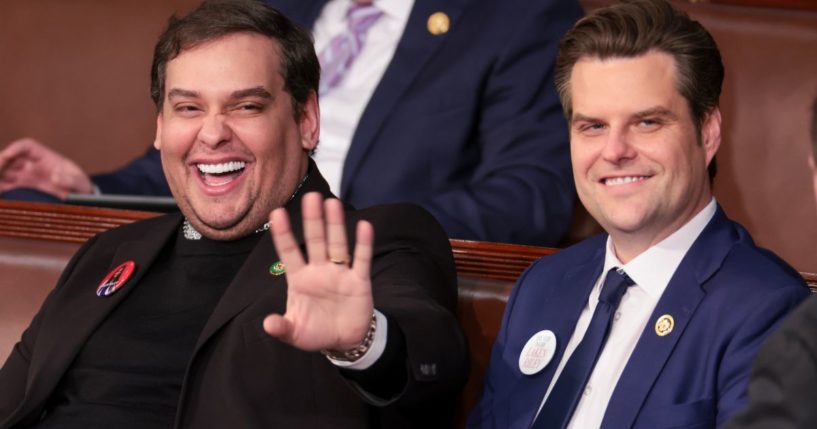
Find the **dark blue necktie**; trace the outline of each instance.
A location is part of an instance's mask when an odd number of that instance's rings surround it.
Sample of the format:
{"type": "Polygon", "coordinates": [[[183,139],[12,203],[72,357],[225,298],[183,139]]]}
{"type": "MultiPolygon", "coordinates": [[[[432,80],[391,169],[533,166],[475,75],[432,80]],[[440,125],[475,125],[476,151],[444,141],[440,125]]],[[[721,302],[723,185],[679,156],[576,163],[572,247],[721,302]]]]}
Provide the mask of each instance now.
{"type": "Polygon", "coordinates": [[[584,388],[607,338],[613,316],[619,303],[627,288],[634,283],[624,272],[617,268],[613,268],[608,273],[601,290],[598,302],[585,335],[570,357],[534,423],[531,429],[561,429],[566,427],[579,401],[580,396],[584,388]]]}

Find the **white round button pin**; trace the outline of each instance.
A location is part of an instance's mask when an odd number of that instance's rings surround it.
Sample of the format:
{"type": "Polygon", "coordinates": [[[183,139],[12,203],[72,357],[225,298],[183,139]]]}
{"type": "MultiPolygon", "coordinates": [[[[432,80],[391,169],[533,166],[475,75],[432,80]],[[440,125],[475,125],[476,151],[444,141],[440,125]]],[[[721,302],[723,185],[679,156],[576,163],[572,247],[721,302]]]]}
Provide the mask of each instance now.
{"type": "Polygon", "coordinates": [[[527,342],[523,348],[519,358],[519,367],[521,372],[526,375],[532,375],[537,373],[543,369],[550,362],[554,355],[557,343],[555,334],[549,330],[542,330],[533,335],[527,342]]]}

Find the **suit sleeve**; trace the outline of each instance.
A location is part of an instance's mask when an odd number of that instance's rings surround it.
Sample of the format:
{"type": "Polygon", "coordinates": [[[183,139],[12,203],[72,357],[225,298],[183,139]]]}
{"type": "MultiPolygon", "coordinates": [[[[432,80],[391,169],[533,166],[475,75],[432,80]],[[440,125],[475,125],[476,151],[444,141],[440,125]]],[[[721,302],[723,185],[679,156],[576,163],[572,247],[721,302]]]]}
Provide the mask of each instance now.
{"type": "Polygon", "coordinates": [[[570,163],[567,127],[553,81],[555,61],[560,38],[582,14],[578,4],[572,1],[546,1],[527,4],[518,13],[502,15],[515,22],[502,22],[495,25],[515,27],[492,68],[479,97],[477,126],[470,137],[479,148],[479,165],[468,180],[451,186],[447,191],[430,195],[422,203],[440,222],[450,237],[555,246],[563,237],[568,228],[575,199],[570,163]]]}
{"type": "Polygon", "coordinates": [[[72,258],[59,279],[55,288],[49,295],[27,329],[23,332],[21,340],[15,345],[0,372],[0,427],[5,427],[5,422],[20,404],[24,397],[26,385],[29,381],[29,367],[33,351],[36,345],[41,320],[53,299],[54,294],[68,278],[82,256],[97,238],[92,238],[83,245],[72,258]]]}
{"type": "Polygon", "coordinates": [[[391,215],[368,217],[374,226],[376,239],[374,260],[372,271],[374,306],[388,318],[389,327],[386,350],[373,367],[351,376],[353,380],[360,382],[361,394],[372,404],[382,406],[389,405],[402,409],[422,409],[429,414],[429,408],[439,407],[441,412],[451,412],[453,408],[442,410],[443,403],[450,405],[466,381],[468,370],[467,346],[455,315],[457,298],[456,277],[450,246],[440,226],[428,213],[416,206],[402,205],[391,215]],[[402,382],[397,385],[397,393],[386,398],[371,395],[366,386],[386,376],[402,382]]]}
{"type": "Polygon", "coordinates": [[[528,275],[536,264],[535,262],[521,274],[514,287],[508,300],[503,316],[500,330],[491,349],[489,364],[485,374],[481,397],[474,409],[470,411],[467,423],[468,429],[478,429],[501,428],[510,426],[506,415],[507,411],[500,411],[498,404],[502,401],[497,397],[505,392],[499,392],[503,385],[513,379],[510,368],[503,357],[508,339],[508,334],[511,316],[519,295],[524,285],[528,275]]]}
{"type": "Polygon", "coordinates": [[[726,429],[755,429],[768,428],[789,429],[817,427],[817,407],[814,400],[817,396],[817,315],[817,297],[812,296],[806,303],[799,307],[783,325],[780,330],[771,336],[761,349],[753,368],[748,390],[749,402],[748,406],[726,425],[726,429]]]}
{"type": "Polygon", "coordinates": [[[808,293],[807,288],[798,286],[778,289],[770,293],[760,296],[753,305],[753,311],[745,311],[741,326],[724,352],[718,378],[717,395],[717,423],[720,428],[726,420],[745,407],[751,367],[761,345],[780,325],[785,318],[804,298],[808,293]]]}
{"type": "Polygon", "coordinates": [[[151,146],[144,155],[131,161],[128,165],[110,173],[95,175],[91,177],[92,182],[98,187],[103,194],[114,194],[160,196],[170,196],[171,194],[161,166],[160,152],[151,146]]]}

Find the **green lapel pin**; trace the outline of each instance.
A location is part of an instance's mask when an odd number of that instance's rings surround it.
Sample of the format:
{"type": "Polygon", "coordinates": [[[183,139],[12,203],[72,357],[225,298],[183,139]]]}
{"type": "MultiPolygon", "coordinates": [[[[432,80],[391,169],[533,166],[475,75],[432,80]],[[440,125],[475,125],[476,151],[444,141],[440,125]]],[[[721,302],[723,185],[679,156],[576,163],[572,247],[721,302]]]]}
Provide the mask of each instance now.
{"type": "Polygon", "coordinates": [[[285,266],[283,262],[279,261],[276,262],[270,266],[269,271],[271,275],[275,276],[279,276],[285,273],[285,266]]]}

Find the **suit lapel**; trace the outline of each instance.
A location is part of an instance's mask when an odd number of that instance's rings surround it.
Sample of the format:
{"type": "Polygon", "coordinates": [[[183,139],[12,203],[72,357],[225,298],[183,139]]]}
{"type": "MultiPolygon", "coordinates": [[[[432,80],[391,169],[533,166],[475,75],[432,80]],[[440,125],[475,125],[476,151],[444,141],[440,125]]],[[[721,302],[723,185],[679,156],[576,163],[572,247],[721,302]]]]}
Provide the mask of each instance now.
{"type": "Polygon", "coordinates": [[[693,316],[696,309],[706,295],[705,282],[715,273],[735,241],[728,221],[719,206],[715,215],[687,253],[666,288],[655,308],[614,390],[602,423],[602,427],[617,428],[631,427],[670,356],[693,316]],[[663,315],[670,315],[674,320],[674,327],[670,333],[660,337],[655,330],[656,321],[663,315]]]}
{"type": "MultiPolygon", "coordinates": [[[[264,233],[231,283],[228,287],[205,325],[195,347],[194,357],[200,349],[218,330],[261,296],[271,292],[275,295],[268,312],[283,314],[286,308],[286,275],[274,276],[269,272],[271,265],[279,261],[269,232],[264,233]]],[[[333,197],[326,182],[316,168],[314,162],[310,158],[309,176],[295,196],[286,206],[293,233],[302,250],[304,246],[301,216],[301,199],[307,192],[320,192],[325,198],[333,197]]]]}
{"type": "Polygon", "coordinates": [[[357,125],[344,165],[341,186],[341,196],[347,196],[352,180],[373,142],[395,105],[403,96],[425,65],[447,38],[447,34],[434,36],[427,29],[427,21],[430,15],[436,12],[444,12],[449,18],[451,27],[455,27],[464,7],[465,0],[416,0],[413,7],[403,34],[398,44],[393,57],[367,105],[357,125]]]}
{"type": "MultiPolygon", "coordinates": [[[[545,317],[552,320],[547,327],[542,329],[552,329],[556,335],[557,341],[557,351],[552,360],[553,364],[549,365],[546,372],[546,379],[539,400],[543,398],[558,365],[564,354],[567,344],[572,336],[579,318],[587,304],[589,296],[600,275],[604,260],[603,250],[592,257],[591,261],[568,271],[564,277],[556,293],[565,297],[557,308],[553,308],[552,317],[549,315],[545,317]]],[[[557,301],[554,296],[552,300],[557,301]]]]}
{"type": "MultiPolygon", "coordinates": [[[[178,214],[160,218],[148,235],[144,234],[139,238],[121,243],[115,252],[106,269],[99,278],[73,279],[56,293],[54,299],[64,311],[43,313],[42,327],[33,353],[30,369],[31,376],[26,391],[26,398],[23,402],[29,410],[43,402],[59,381],[88,338],[113,309],[135,289],[165,244],[177,231],[182,217],[178,214]],[[135,261],[136,269],[131,278],[114,294],[104,297],[97,297],[96,289],[107,273],[125,261],[135,261]]],[[[19,410],[17,415],[24,415],[27,411],[19,410]]]]}
{"type": "Polygon", "coordinates": [[[261,296],[265,295],[271,291],[275,297],[269,312],[282,314],[285,310],[286,298],[286,281],[283,275],[275,276],[269,273],[270,266],[279,260],[276,253],[269,233],[264,233],[259,242],[252,251],[234,279],[228,287],[205,325],[195,347],[194,355],[219,329],[261,296]]]}
{"type": "Polygon", "coordinates": [[[524,345],[535,334],[543,330],[551,330],[556,337],[556,351],[547,366],[540,372],[530,376],[521,375],[525,381],[512,390],[512,398],[509,402],[510,426],[529,426],[532,422],[557,369],[580,316],[588,301],[588,297],[600,274],[604,260],[604,248],[600,245],[586,255],[587,261],[570,269],[560,278],[533,278],[526,280],[535,284],[526,286],[548,291],[546,293],[526,294],[524,301],[515,305],[528,305],[527,311],[520,312],[526,316],[517,320],[512,319],[511,323],[519,328],[509,327],[508,330],[521,329],[526,331],[508,347],[513,355],[506,358],[516,366],[524,345]],[[553,283],[554,287],[547,289],[538,284],[545,281],[553,283]],[[547,305],[549,311],[541,312],[542,305],[547,305]]]}

